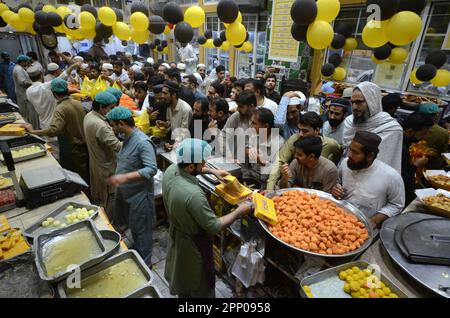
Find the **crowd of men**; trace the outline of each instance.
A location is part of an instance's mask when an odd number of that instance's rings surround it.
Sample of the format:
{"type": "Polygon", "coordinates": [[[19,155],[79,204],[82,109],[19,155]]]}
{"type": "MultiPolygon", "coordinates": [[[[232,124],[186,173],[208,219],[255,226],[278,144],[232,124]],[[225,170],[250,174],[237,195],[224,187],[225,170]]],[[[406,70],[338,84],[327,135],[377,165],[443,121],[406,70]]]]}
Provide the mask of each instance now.
{"type": "Polygon", "coordinates": [[[364,82],[335,95],[324,96],[322,114],[308,110],[309,98],[299,91],[278,92],[277,77],[269,70],[257,72],[255,79],[230,77],[224,66],[219,65],[208,74],[204,64],[192,65],[193,59],[187,58],[176,63],[158,62],[119,52],[115,55],[100,54],[101,47],[93,47],[89,52],[73,57],[69,54],[50,52],[45,70],[34,52],[19,56],[14,64],[6,52],[1,54],[0,74],[6,95],[19,105],[21,115],[30,123],[26,127],[29,132],[46,138],[58,150],[57,157],[63,167],[77,172],[88,182],[91,202],[104,206],[117,229],[131,229],[135,246],[147,263],[151,264],[152,232],[155,216],[153,178],[157,172],[155,143],[136,127],[134,118],[148,115],[149,125],[162,131],[165,151],[176,151],[178,162],[166,171],[163,180],[163,197],[171,224],[170,232],[173,241],[169,247],[166,277],[171,284],[171,293],[188,296],[209,295],[211,285],[210,276],[202,273],[191,249],[195,244],[204,260],[201,232],[215,234],[252,209],[245,205],[226,217],[216,218],[194,176],[201,173],[215,174],[220,179],[228,172],[205,168],[206,153],[232,160],[241,166],[243,182],[252,188],[264,190],[297,187],[322,190],[356,205],[378,228],[385,219],[400,213],[414,198],[416,172],[429,165],[441,169],[445,164],[438,156],[431,161],[427,157],[411,158],[409,150],[412,144],[424,139],[437,154],[446,152],[449,138],[447,130],[438,125],[440,110],[436,104],[428,103],[400,122],[395,113],[402,101],[399,95],[391,94],[384,96],[376,83],[364,82]],[[71,93],[78,92],[84,79],[104,79],[110,87],[94,96],[90,109],[71,97],[71,93]],[[134,101],[135,107],[123,106],[124,96],[134,101]],[[192,237],[194,243],[187,241],[187,237],[192,237]],[[191,275],[185,275],[187,267],[191,275]]]}

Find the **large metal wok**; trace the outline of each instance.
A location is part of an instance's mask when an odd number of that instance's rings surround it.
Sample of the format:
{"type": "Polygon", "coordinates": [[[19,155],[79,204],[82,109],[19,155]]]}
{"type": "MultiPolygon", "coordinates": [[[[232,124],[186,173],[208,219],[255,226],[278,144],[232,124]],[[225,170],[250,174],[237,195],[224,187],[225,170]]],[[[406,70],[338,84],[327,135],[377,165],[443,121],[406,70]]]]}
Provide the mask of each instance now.
{"type": "Polygon", "coordinates": [[[322,254],[309,251],[299,248],[285,242],[276,236],[272,234],[267,225],[262,219],[258,219],[260,224],[265,231],[276,240],[282,244],[298,252],[309,255],[330,258],[344,258],[356,255],[366,250],[371,244],[373,239],[374,233],[371,223],[367,217],[358,209],[349,203],[345,201],[341,200],[337,200],[330,194],[322,191],[310,189],[298,188],[288,188],[274,191],[267,193],[265,197],[272,198],[278,196],[285,192],[296,190],[302,191],[311,194],[315,194],[321,198],[327,199],[333,202],[338,206],[346,210],[346,212],[350,213],[356,216],[365,226],[368,232],[368,238],[359,248],[349,252],[342,254],[322,254]]]}

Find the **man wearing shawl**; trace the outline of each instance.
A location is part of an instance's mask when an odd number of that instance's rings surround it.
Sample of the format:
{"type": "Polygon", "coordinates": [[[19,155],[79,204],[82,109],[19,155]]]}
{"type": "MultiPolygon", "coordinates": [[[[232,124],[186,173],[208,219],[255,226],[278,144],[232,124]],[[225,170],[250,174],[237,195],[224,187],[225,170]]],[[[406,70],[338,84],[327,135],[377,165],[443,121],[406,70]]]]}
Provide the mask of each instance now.
{"type": "Polygon", "coordinates": [[[344,134],[343,138],[344,142],[344,158],[348,153],[348,148],[357,131],[367,131],[377,134],[382,140],[379,149],[378,159],[383,162],[394,168],[397,172],[401,173],[402,146],[403,134],[402,128],[398,122],[387,113],[382,111],[382,97],[380,88],[377,85],[370,82],[363,82],[356,86],[352,95],[351,102],[353,114],[347,117],[344,123],[344,134]]]}

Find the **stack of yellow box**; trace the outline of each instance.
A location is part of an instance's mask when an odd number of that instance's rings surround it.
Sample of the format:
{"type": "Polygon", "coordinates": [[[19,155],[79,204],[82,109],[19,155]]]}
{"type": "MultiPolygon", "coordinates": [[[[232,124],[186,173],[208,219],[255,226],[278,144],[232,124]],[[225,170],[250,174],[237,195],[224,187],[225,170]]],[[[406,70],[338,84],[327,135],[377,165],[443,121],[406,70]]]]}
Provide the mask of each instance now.
{"type": "Polygon", "coordinates": [[[255,206],[255,216],[260,219],[272,225],[276,225],[278,221],[277,218],[273,200],[270,199],[258,193],[254,193],[253,196],[253,202],[255,206]]]}

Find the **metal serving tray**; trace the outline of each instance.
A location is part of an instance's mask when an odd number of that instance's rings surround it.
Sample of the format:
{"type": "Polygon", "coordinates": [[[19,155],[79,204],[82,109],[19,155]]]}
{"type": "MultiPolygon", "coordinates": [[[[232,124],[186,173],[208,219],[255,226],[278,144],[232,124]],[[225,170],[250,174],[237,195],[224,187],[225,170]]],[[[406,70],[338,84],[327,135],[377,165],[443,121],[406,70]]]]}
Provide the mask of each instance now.
{"type": "Polygon", "coordinates": [[[14,123],[17,119],[14,113],[3,113],[1,117],[0,115],[0,125],[6,125],[4,124],[14,123]]]}
{"type": "Polygon", "coordinates": [[[59,229],[47,234],[40,234],[34,241],[33,249],[36,253],[35,257],[36,265],[39,275],[42,280],[52,283],[60,281],[70,275],[72,271],[67,270],[58,274],[50,277],[46,272],[43,258],[43,254],[45,246],[55,240],[79,229],[86,227],[92,232],[102,252],[102,253],[90,259],[79,265],[80,271],[82,271],[103,261],[107,255],[103,240],[99,232],[91,220],[84,220],[77,223],[73,224],[61,229],[59,229]]]}
{"type": "MultiPolygon", "coordinates": [[[[12,180],[11,175],[11,173],[15,173],[13,172],[7,172],[5,173],[1,173],[0,176],[5,177],[3,178],[8,178],[12,180]]],[[[14,188],[14,184],[12,183],[11,185],[7,186],[0,186],[0,190],[4,190],[12,188],[14,188]]]]}
{"type": "MultiPolygon", "coordinates": [[[[135,250],[129,250],[122,253],[117,254],[96,266],[89,269],[81,272],[81,285],[82,287],[83,280],[103,270],[121,262],[127,259],[133,260],[139,267],[146,278],[147,282],[141,287],[140,287],[126,295],[123,297],[125,298],[129,297],[144,287],[145,287],[152,283],[153,279],[152,275],[150,270],[143,260],[135,250]]],[[[57,287],[58,293],[61,298],[68,298],[66,292],[66,281],[64,281],[59,283],[57,287]]]]}
{"type": "Polygon", "coordinates": [[[358,209],[349,203],[345,201],[340,200],[336,200],[331,194],[321,191],[317,190],[300,188],[289,188],[285,189],[282,189],[270,192],[266,195],[268,198],[272,198],[281,194],[285,192],[296,190],[302,191],[306,192],[310,194],[315,194],[320,197],[331,201],[335,203],[340,207],[344,209],[348,212],[356,216],[365,226],[368,232],[368,239],[357,249],[353,251],[347,253],[341,254],[323,254],[312,252],[298,248],[294,246],[283,241],[276,236],[271,233],[266,223],[260,219],[258,220],[263,229],[271,236],[276,240],[282,244],[298,252],[305,254],[314,256],[318,256],[328,258],[345,258],[350,256],[354,256],[363,252],[371,245],[374,235],[374,231],[370,222],[368,218],[358,209]]]}
{"type": "Polygon", "coordinates": [[[160,292],[156,286],[148,285],[138,290],[127,296],[127,298],[163,298],[163,297],[160,292]]]}
{"type": "Polygon", "coordinates": [[[112,255],[117,254],[120,250],[120,246],[121,236],[118,232],[109,230],[100,230],[99,232],[102,237],[105,247],[106,251],[105,252],[106,255],[105,259],[112,255]]]}
{"type": "MultiPolygon", "coordinates": [[[[47,150],[44,145],[43,145],[39,143],[31,143],[33,144],[29,144],[12,148],[10,149],[13,150],[18,150],[29,147],[34,146],[41,148],[41,151],[40,151],[36,153],[16,158],[13,158],[15,164],[16,163],[21,162],[40,157],[45,156],[47,152],[47,150]]],[[[4,159],[2,155],[0,155],[0,161],[5,162],[4,159]]]]}
{"type": "MultiPolygon", "coordinates": [[[[344,292],[343,288],[346,282],[340,279],[338,275],[340,271],[348,269],[354,266],[358,266],[360,269],[364,269],[368,267],[369,263],[362,261],[355,261],[325,270],[304,278],[300,284],[300,292],[304,298],[309,298],[308,297],[303,289],[303,287],[307,285],[311,288],[311,292],[314,298],[352,298],[351,295],[344,292]]],[[[399,298],[408,298],[406,294],[402,291],[391,281],[380,272],[380,280],[390,288],[393,293],[397,294],[399,298]]]]}
{"type": "Polygon", "coordinates": [[[68,202],[63,204],[51,212],[34,223],[24,230],[23,234],[31,243],[39,234],[45,234],[49,233],[58,229],[53,227],[41,227],[42,222],[46,220],[47,218],[52,217],[56,220],[60,221],[62,223],[67,223],[64,217],[66,213],[67,215],[66,208],[69,206],[73,206],[74,210],[78,208],[85,208],[88,210],[94,210],[94,214],[88,218],[93,220],[98,214],[100,208],[98,206],[82,204],[74,202],[68,202]]]}

